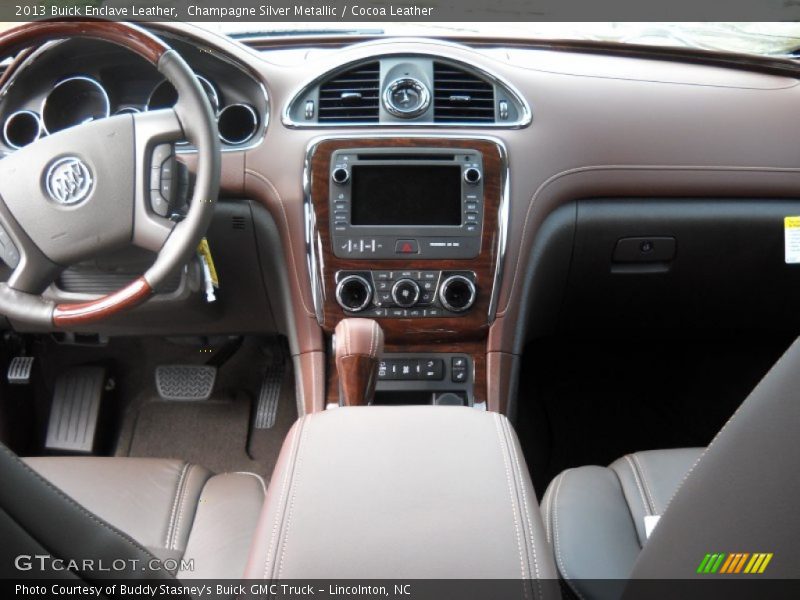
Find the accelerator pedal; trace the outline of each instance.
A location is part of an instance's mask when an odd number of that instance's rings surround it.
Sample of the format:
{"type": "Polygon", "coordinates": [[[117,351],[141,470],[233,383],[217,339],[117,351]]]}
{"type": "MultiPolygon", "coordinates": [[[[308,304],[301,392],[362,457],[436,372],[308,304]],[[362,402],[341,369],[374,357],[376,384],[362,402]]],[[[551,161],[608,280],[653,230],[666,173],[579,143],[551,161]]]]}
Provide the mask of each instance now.
{"type": "Polygon", "coordinates": [[[87,367],[72,367],[60,374],[56,380],[45,445],[48,450],[85,454],[91,454],[94,448],[101,402],[106,380],[105,368],[89,366],[87,367]]]}
{"type": "Polygon", "coordinates": [[[157,367],[155,375],[157,390],[161,399],[169,401],[201,401],[206,400],[211,397],[218,369],[214,366],[200,365],[163,365],[157,367]]]}
{"type": "Polygon", "coordinates": [[[269,344],[263,348],[266,365],[256,407],[253,425],[254,429],[271,429],[275,424],[280,395],[286,370],[287,352],[281,340],[277,340],[273,343],[269,344]]]}

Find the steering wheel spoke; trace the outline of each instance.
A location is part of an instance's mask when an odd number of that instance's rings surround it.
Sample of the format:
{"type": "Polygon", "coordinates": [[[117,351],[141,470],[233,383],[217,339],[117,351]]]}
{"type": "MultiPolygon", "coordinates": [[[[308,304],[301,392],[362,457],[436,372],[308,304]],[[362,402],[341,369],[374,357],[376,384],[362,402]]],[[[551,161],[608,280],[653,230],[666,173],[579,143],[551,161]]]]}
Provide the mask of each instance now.
{"type": "Polygon", "coordinates": [[[172,231],[174,224],[170,219],[177,191],[175,143],[183,138],[183,129],[175,111],[172,108],[133,114],[136,144],[136,169],[134,211],[133,242],[136,246],[155,252],[161,249],[172,231]]]}

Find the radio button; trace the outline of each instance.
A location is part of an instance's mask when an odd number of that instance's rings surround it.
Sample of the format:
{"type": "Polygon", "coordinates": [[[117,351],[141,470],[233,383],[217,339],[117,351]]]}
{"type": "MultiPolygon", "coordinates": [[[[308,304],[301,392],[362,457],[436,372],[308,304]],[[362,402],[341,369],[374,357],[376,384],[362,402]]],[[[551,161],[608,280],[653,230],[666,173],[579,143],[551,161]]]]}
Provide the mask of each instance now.
{"type": "Polygon", "coordinates": [[[395,248],[395,253],[400,254],[415,254],[419,253],[419,247],[418,243],[416,239],[400,239],[396,241],[395,248]]]}
{"type": "Polygon", "coordinates": [[[403,309],[391,309],[388,314],[392,317],[405,317],[407,312],[403,309]]]}
{"type": "Polygon", "coordinates": [[[419,277],[423,281],[437,281],[439,276],[439,271],[421,271],[419,277]]]}
{"type": "Polygon", "coordinates": [[[388,292],[378,292],[377,297],[377,304],[383,307],[393,306],[392,297],[391,292],[387,291],[388,292]]]}
{"type": "Polygon", "coordinates": [[[375,281],[389,281],[393,279],[393,272],[389,271],[374,271],[373,274],[375,281]]]}
{"type": "Polygon", "coordinates": [[[466,226],[466,231],[469,232],[474,232],[478,231],[478,227],[477,223],[468,223],[466,226]]]}
{"type": "Polygon", "coordinates": [[[350,177],[349,172],[346,168],[340,167],[336,167],[333,171],[331,176],[334,182],[341,185],[347,183],[350,177]]]}
{"type": "Polygon", "coordinates": [[[465,216],[466,216],[466,220],[468,223],[472,222],[476,223],[478,220],[478,213],[476,212],[467,212],[465,216]]]}
{"type": "Polygon", "coordinates": [[[466,210],[469,211],[477,211],[477,203],[475,202],[467,202],[465,205],[466,210]]]}

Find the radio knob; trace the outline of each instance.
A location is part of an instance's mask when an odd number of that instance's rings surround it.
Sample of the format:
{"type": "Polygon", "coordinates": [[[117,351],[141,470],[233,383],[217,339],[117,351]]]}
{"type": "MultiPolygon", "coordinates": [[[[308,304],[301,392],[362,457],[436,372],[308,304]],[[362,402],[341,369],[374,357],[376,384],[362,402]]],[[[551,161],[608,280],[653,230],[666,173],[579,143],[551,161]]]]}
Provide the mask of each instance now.
{"type": "Polygon", "coordinates": [[[349,172],[346,168],[338,167],[333,170],[332,174],[332,178],[335,183],[340,184],[344,184],[348,181],[350,176],[349,172]]]}
{"type": "Polygon", "coordinates": [[[358,312],[366,308],[370,304],[373,294],[372,287],[366,279],[357,275],[350,275],[343,278],[338,284],[336,288],[336,299],[340,306],[346,310],[353,312],[358,312]]]}
{"type": "Polygon", "coordinates": [[[464,172],[464,178],[467,184],[472,185],[477,185],[480,181],[482,177],[481,171],[478,169],[473,167],[469,167],[464,172]]]}
{"type": "Polygon", "coordinates": [[[410,279],[401,279],[394,284],[391,292],[394,303],[398,306],[404,308],[408,308],[413,306],[418,302],[420,294],[420,289],[417,283],[410,279]]]}
{"type": "Polygon", "coordinates": [[[444,280],[440,288],[439,295],[441,303],[445,309],[454,312],[462,312],[467,310],[474,304],[477,292],[474,283],[467,277],[460,275],[453,275],[444,280]]]}

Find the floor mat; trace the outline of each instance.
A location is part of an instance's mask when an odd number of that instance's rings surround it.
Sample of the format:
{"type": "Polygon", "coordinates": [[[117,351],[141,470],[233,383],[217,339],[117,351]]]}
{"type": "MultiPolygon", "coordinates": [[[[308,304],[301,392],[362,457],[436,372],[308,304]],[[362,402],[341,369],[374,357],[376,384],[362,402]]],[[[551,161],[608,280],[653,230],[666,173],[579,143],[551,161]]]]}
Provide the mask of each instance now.
{"type": "MultiPolygon", "coordinates": [[[[220,367],[212,398],[204,401],[162,401],[155,391],[153,364],[144,380],[140,394],[129,406],[123,423],[116,454],[126,456],[177,458],[204,466],[217,473],[232,471],[254,471],[269,480],[285,436],[297,417],[291,361],[287,359],[287,368],[281,385],[274,427],[267,429],[251,428],[252,413],[266,366],[274,359],[271,352],[275,344],[265,344],[256,339],[248,338],[220,367]]],[[[191,361],[177,347],[166,364],[199,364],[198,357],[191,361]]]]}
{"type": "Polygon", "coordinates": [[[627,453],[640,450],[707,445],[752,389],[791,343],[789,337],[756,339],[732,335],[729,339],[699,340],[616,340],[552,339],[539,341],[525,350],[521,372],[517,427],[537,494],[541,498],[549,482],[564,469],[589,464],[606,465],[627,453]]]}
{"type": "Polygon", "coordinates": [[[156,397],[142,404],[134,427],[129,456],[176,458],[204,466],[217,473],[236,471],[248,471],[257,473],[269,480],[283,440],[296,417],[294,402],[289,394],[282,394],[278,406],[275,425],[269,430],[253,430],[249,440],[252,402],[250,395],[241,392],[227,398],[218,394],[206,401],[192,402],[162,401],[156,397]]]}

